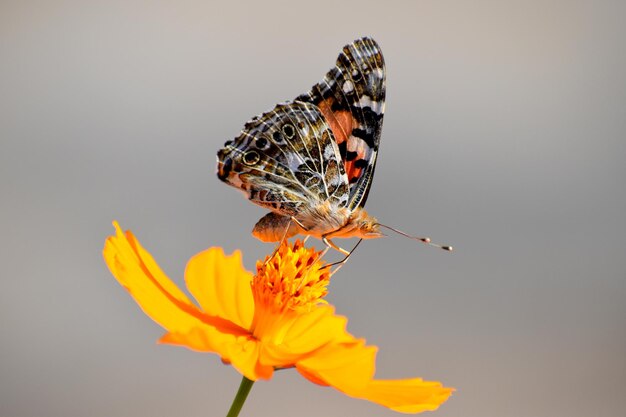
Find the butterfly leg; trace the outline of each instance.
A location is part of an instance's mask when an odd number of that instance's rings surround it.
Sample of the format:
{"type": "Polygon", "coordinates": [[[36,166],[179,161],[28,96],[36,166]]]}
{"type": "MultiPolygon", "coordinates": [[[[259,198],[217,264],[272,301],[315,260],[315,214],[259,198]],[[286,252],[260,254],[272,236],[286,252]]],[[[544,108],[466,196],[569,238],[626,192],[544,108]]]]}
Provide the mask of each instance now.
{"type": "Polygon", "coordinates": [[[333,275],[341,269],[347,262],[350,257],[362,241],[363,239],[361,238],[352,249],[347,254],[343,260],[330,264],[324,267],[332,268],[333,266],[337,266],[334,271],[331,271],[330,275],[332,276],[333,275]]]}
{"type": "Polygon", "coordinates": [[[300,227],[302,230],[306,231],[307,229],[302,223],[293,216],[290,216],[290,220],[300,227]]]}
{"type": "Polygon", "coordinates": [[[264,265],[274,258],[279,249],[286,239],[290,228],[294,219],[295,218],[291,217],[290,218],[283,234],[281,238],[273,251],[271,256],[267,258],[267,259],[264,263],[264,265]]]}
{"type": "Polygon", "coordinates": [[[352,252],[350,252],[338,246],[328,238],[324,236],[322,238],[323,243],[329,248],[332,248],[347,256],[352,252]]]}
{"type": "MultiPolygon", "coordinates": [[[[329,250],[330,248],[330,246],[326,246],[322,251],[320,255],[320,258],[324,257],[329,250]]],[[[303,244],[307,242],[310,237],[310,235],[306,235],[303,240],[303,244]]]]}
{"type": "MultiPolygon", "coordinates": [[[[276,254],[281,246],[287,238],[287,236],[289,233],[292,223],[295,224],[301,228],[302,230],[306,230],[305,228],[295,217],[291,216],[289,219],[288,223],[282,236],[278,244],[275,248],[272,254],[263,264],[267,264],[276,254]]],[[[305,240],[306,242],[306,238],[310,236],[306,236],[305,240]]]]}

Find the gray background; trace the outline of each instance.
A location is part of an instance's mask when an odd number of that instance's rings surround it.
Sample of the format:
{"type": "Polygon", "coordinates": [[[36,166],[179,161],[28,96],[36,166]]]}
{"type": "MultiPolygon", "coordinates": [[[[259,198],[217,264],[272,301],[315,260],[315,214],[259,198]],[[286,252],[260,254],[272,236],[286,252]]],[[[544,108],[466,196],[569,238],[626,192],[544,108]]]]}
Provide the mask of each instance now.
{"type": "MultiPolygon", "coordinates": [[[[100,253],[114,218],[133,231],[178,284],[188,257],[211,245],[243,249],[247,268],[273,248],[254,240],[248,232],[263,212],[215,178],[215,152],[253,116],[305,91],[331,67],[342,45],[364,35],[371,35],[382,45],[388,68],[387,107],[381,153],[367,209],[386,223],[458,248],[452,255],[400,237],[365,242],[332,283],[330,301],[350,319],[349,330],[379,346],[378,377],[389,378],[416,376],[439,380],[459,390],[434,416],[626,416],[626,143],[626,9],[624,1],[374,1],[257,2],[245,5],[191,1],[40,2],[3,0],[0,4],[0,340],[0,416],[224,416],[241,377],[215,357],[154,343],[163,331],[144,315],[107,271],[100,253]]],[[[392,411],[310,384],[291,370],[255,386],[242,416],[392,416],[392,411]]]]}

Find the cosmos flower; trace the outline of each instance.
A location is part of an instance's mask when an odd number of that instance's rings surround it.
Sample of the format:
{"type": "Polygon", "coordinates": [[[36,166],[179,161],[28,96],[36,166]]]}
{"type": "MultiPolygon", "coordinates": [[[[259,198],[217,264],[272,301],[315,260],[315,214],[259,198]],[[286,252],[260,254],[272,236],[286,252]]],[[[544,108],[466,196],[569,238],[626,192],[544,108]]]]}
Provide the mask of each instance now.
{"type": "Polygon", "coordinates": [[[368,400],[399,412],[412,413],[435,409],[450,396],[452,389],[443,387],[439,382],[424,381],[419,378],[395,380],[374,380],[376,347],[366,345],[365,340],[356,338],[346,331],[347,319],[334,313],[334,308],[324,300],[330,277],[330,270],[321,258],[321,254],[297,241],[292,245],[284,242],[274,255],[256,263],[256,275],[244,269],[239,251],[226,256],[221,248],[210,248],[192,257],[186,268],[185,279],[188,291],[195,298],[196,304],[169,279],[130,231],[123,232],[115,221],[116,235],[107,238],[104,249],[104,258],[113,275],[128,291],[145,313],[167,331],[158,342],[183,346],[196,351],[217,353],[224,363],[231,364],[251,386],[253,381],[270,379],[277,369],[293,368],[310,381],[323,386],[331,386],[349,396],[368,400]]]}

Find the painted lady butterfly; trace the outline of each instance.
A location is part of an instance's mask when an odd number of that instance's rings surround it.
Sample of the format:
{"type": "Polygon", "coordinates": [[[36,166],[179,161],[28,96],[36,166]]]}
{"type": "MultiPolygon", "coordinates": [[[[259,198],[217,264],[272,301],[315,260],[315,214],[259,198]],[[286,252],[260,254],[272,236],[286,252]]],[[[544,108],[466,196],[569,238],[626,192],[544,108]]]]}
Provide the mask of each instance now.
{"type": "MultiPolygon", "coordinates": [[[[255,117],[247,123],[239,136],[227,142],[218,153],[218,178],[228,184],[243,191],[251,202],[271,210],[254,226],[253,235],[262,241],[273,242],[299,234],[310,235],[323,240],[326,245],[347,254],[349,253],[332,243],[332,238],[375,238],[383,236],[378,221],[363,209],[371,186],[380,140],[385,102],[385,64],[379,47],[373,39],[365,37],[345,46],[339,55],[335,65],[319,83],[293,101],[277,105],[273,110],[255,117]]],[[[418,238],[426,243],[430,242],[428,238],[418,238]]]]}

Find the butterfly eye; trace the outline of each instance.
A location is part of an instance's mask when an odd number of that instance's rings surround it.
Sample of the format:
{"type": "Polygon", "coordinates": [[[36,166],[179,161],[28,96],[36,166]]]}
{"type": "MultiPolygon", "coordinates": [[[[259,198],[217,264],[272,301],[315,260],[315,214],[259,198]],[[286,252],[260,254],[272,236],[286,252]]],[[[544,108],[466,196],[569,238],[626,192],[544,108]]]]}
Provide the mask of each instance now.
{"type": "Polygon", "coordinates": [[[285,124],[282,128],[282,131],[285,136],[289,139],[291,139],[293,138],[295,134],[295,130],[293,125],[289,124],[285,124]]]}
{"type": "Polygon", "coordinates": [[[254,151],[247,151],[243,156],[243,162],[247,165],[253,165],[257,163],[260,159],[260,156],[258,152],[254,151]]]}

